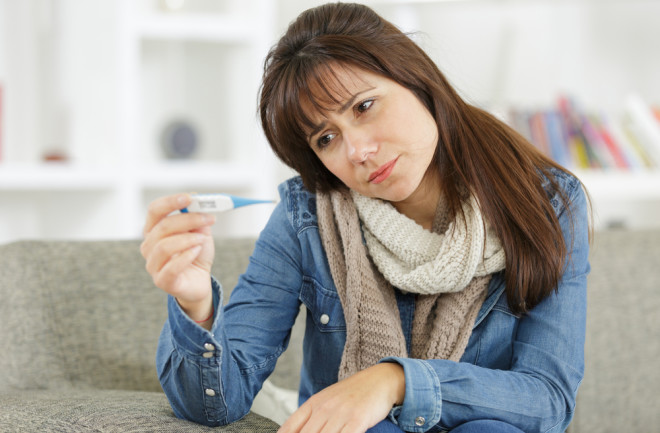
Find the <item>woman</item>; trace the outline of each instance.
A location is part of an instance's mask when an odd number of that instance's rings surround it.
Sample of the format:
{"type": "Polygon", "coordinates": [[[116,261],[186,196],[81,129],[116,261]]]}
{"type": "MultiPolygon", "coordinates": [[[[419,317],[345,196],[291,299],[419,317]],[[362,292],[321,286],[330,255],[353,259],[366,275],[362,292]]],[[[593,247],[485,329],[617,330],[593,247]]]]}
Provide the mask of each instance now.
{"type": "Polygon", "coordinates": [[[169,294],[169,319],[161,336],[157,360],[161,381],[177,416],[213,426],[242,418],[285,347],[301,301],[308,308],[300,389],[300,407],[281,428],[281,432],[416,432],[448,430],[454,432],[563,432],[572,417],[577,389],[582,378],[588,263],[588,206],[580,182],[491,115],[464,102],[425,53],[405,35],[364,5],[328,4],[303,12],[267,56],[259,105],[263,128],[275,153],[301,175],[280,185],[281,201],[258,239],[250,264],[224,309],[219,304],[221,289],[209,274],[214,253],[210,229],[214,217],[201,214],[170,214],[190,203],[188,194],[157,199],[149,208],[142,251],[155,284],[169,294]]]}

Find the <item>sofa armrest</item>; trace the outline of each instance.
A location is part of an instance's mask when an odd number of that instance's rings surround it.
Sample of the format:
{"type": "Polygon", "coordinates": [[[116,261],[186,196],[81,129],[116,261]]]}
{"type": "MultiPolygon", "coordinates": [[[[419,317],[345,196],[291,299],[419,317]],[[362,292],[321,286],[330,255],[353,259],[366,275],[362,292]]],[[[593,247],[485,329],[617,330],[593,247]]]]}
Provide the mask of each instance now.
{"type": "Polygon", "coordinates": [[[175,418],[164,394],[156,392],[97,390],[69,390],[67,391],[23,391],[0,394],[0,431],[30,432],[35,431],[51,432],[56,431],[79,432],[92,431],[97,432],[144,431],[202,433],[229,433],[276,432],[279,426],[271,420],[251,412],[241,420],[226,426],[212,428],[175,418]]]}

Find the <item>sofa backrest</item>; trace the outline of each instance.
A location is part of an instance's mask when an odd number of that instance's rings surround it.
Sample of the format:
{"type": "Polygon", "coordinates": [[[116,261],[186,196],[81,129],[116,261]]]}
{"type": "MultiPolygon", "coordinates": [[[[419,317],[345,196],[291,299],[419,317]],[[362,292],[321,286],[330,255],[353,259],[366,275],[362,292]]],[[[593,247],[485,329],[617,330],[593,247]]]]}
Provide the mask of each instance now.
{"type": "MultiPolygon", "coordinates": [[[[155,352],[160,331],[166,318],[166,295],[154,286],[144,267],[137,240],[86,242],[52,241],[22,241],[0,246],[0,380],[0,392],[21,389],[60,389],[69,387],[135,390],[160,390],[155,368],[155,352]]],[[[233,288],[238,274],[245,269],[254,239],[227,239],[218,249],[214,273],[225,287],[233,288]]]]}
{"type": "Polygon", "coordinates": [[[569,429],[571,433],[593,432],[606,433],[658,431],[660,424],[660,317],[660,230],[639,231],[604,231],[596,233],[590,255],[592,270],[588,280],[587,336],[585,346],[585,376],[579,391],[574,419],[569,429]]]}

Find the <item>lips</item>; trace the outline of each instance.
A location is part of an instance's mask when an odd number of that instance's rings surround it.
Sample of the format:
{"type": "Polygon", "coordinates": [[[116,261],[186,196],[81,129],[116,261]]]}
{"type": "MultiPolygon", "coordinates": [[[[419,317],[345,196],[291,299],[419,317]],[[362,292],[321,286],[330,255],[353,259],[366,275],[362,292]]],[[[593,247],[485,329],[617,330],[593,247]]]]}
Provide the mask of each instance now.
{"type": "Polygon", "coordinates": [[[398,160],[398,157],[384,164],[375,171],[371,173],[368,179],[369,183],[378,184],[382,182],[388,178],[392,171],[395,165],[398,160]]]}

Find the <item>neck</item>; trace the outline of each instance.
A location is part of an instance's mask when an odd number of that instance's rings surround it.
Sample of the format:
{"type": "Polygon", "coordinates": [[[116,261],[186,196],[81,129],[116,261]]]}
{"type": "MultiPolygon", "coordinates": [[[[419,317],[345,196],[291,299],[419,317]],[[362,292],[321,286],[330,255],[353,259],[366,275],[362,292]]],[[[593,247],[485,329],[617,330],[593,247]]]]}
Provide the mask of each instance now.
{"type": "Polygon", "coordinates": [[[436,176],[431,176],[427,174],[418,188],[407,198],[398,202],[392,202],[392,204],[401,214],[405,215],[427,230],[431,230],[433,225],[440,195],[440,188],[436,176]]]}

